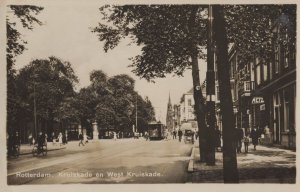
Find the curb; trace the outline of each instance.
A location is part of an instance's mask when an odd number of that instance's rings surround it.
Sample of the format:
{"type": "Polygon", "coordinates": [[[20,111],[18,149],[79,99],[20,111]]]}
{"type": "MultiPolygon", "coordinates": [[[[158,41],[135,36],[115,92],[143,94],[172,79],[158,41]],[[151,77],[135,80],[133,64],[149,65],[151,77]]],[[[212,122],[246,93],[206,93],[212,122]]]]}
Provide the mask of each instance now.
{"type": "Polygon", "coordinates": [[[194,158],[195,150],[195,146],[193,146],[192,151],[189,162],[188,167],[188,172],[193,172],[194,170],[194,158]]]}

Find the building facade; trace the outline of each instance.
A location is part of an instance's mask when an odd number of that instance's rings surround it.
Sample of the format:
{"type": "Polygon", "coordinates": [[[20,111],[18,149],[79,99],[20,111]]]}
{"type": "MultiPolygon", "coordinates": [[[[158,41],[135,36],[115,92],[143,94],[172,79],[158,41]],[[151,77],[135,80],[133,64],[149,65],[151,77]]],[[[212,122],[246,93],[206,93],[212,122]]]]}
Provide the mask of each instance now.
{"type": "MultiPolygon", "coordinates": [[[[296,58],[295,37],[294,28],[288,25],[292,22],[286,22],[289,18],[279,19],[273,23],[272,28],[273,35],[269,42],[272,46],[271,57],[255,55],[248,61],[240,62],[243,55],[239,55],[237,48],[233,45],[229,51],[229,57],[232,97],[234,106],[235,122],[236,127],[244,128],[245,132],[255,128],[259,129],[263,135],[262,142],[265,144],[275,144],[292,149],[296,148],[296,134],[295,117],[296,95],[296,58]]],[[[218,84],[216,81],[216,86],[217,124],[221,124],[221,117],[218,110],[219,97],[218,84]]],[[[284,14],[280,17],[286,17],[284,14]]]]}
{"type": "Polygon", "coordinates": [[[253,76],[255,84],[255,89],[253,92],[253,98],[261,97],[263,100],[259,107],[259,111],[252,111],[254,116],[259,116],[263,118],[262,120],[258,119],[253,119],[255,125],[266,126],[271,135],[271,141],[276,144],[289,148],[296,148],[295,110],[296,102],[296,57],[295,34],[295,30],[293,26],[289,26],[294,22],[285,22],[290,20],[283,13],[278,20],[274,22],[272,30],[273,34],[273,38],[271,39],[273,51],[274,52],[270,60],[263,58],[257,56],[251,64],[252,71],[251,75],[253,76]],[[260,111],[265,111],[265,113],[260,114],[260,111]]]}
{"type": "Polygon", "coordinates": [[[196,117],[194,111],[194,104],[195,106],[193,95],[193,88],[187,92],[182,95],[180,102],[180,114],[181,114],[180,118],[180,122],[184,122],[188,121],[195,120],[196,117]]]}

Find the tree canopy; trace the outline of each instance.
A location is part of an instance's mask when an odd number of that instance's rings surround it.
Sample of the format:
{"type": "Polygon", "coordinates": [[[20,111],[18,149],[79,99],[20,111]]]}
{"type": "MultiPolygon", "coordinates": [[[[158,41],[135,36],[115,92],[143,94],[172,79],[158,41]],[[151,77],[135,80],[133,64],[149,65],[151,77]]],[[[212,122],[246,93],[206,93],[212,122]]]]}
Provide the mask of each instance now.
{"type": "MultiPolygon", "coordinates": [[[[205,46],[206,38],[205,34],[206,32],[205,28],[206,24],[203,20],[201,11],[197,12],[196,22],[200,25],[195,32],[196,36],[191,36],[188,26],[192,5],[148,5],[127,5],[123,6],[105,6],[99,9],[102,14],[104,22],[100,23],[97,27],[93,28],[93,32],[97,33],[100,41],[104,41],[104,51],[115,48],[121,40],[127,36],[131,38],[132,42],[142,47],[142,54],[135,57],[131,58],[132,62],[133,72],[139,76],[148,80],[152,80],[158,77],[164,77],[167,73],[174,73],[181,76],[185,69],[191,66],[190,55],[191,51],[190,46],[191,41],[197,42],[199,56],[201,59],[204,55],[200,46],[205,46]]],[[[200,10],[203,10],[200,6],[200,10]]]]}
{"type": "MultiPolygon", "coordinates": [[[[38,117],[43,121],[48,122],[52,122],[55,120],[60,121],[66,119],[74,119],[74,115],[69,114],[74,111],[69,111],[66,109],[71,108],[71,104],[72,98],[75,94],[74,89],[74,85],[78,83],[78,79],[73,70],[70,63],[61,60],[55,57],[50,57],[47,59],[38,59],[34,60],[28,65],[21,69],[19,73],[16,77],[16,84],[17,96],[19,103],[27,103],[23,106],[24,107],[20,106],[19,110],[23,111],[25,106],[33,115],[34,105],[34,98],[36,101],[36,106],[38,117]]],[[[28,116],[28,113],[21,116],[28,116]]],[[[33,117],[32,115],[29,116],[33,117]]]]}
{"type": "MultiPolygon", "coordinates": [[[[22,36],[21,34],[16,28],[17,21],[12,21],[11,17],[7,16],[6,20],[7,34],[7,69],[8,73],[12,70],[12,66],[15,61],[15,57],[23,53],[23,52],[26,48],[27,41],[21,38],[22,36]]],[[[18,18],[18,20],[23,27],[24,28],[29,30],[33,30],[35,24],[42,25],[42,22],[35,17],[43,10],[43,7],[34,6],[30,5],[11,5],[9,6],[8,6],[14,16],[18,18]]]]}

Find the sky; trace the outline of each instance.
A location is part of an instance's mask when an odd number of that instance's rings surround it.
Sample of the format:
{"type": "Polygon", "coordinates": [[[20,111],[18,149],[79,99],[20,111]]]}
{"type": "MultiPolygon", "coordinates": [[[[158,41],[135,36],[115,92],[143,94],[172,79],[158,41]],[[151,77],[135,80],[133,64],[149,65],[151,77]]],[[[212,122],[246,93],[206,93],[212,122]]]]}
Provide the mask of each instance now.
{"type": "MultiPolygon", "coordinates": [[[[41,26],[36,25],[32,31],[19,28],[23,36],[22,38],[28,42],[26,46],[27,50],[21,55],[16,58],[16,69],[19,69],[29,64],[32,59],[44,59],[50,56],[54,56],[66,61],[70,62],[76,74],[79,78],[79,82],[77,89],[90,85],[89,75],[92,70],[103,70],[109,76],[120,74],[127,74],[136,80],[136,89],[143,97],[148,96],[152,103],[155,109],[157,119],[165,123],[169,93],[171,98],[172,104],[179,104],[180,98],[183,94],[192,88],[192,79],[191,70],[187,70],[184,74],[184,77],[179,77],[172,75],[167,75],[167,77],[162,79],[155,79],[155,83],[150,83],[143,79],[141,79],[131,72],[132,68],[127,67],[132,63],[128,58],[136,56],[140,53],[140,47],[133,45],[128,45],[129,41],[125,40],[120,43],[116,48],[105,53],[103,49],[103,43],[98,40],[96,34],[91,32],[90,28],[97,26],[98,22],[102,20],[98,9],[101,5],[99,3],[79,1],[72,3],[57,3],[57,1],[39,1],[37,5],[44,6],[44,10],[37,16],[44,24],[41,26]]],[[[206,65],[205,61],[199,60],[200,72],[200,81],[202,82],[205,78],[206,65]]]]}

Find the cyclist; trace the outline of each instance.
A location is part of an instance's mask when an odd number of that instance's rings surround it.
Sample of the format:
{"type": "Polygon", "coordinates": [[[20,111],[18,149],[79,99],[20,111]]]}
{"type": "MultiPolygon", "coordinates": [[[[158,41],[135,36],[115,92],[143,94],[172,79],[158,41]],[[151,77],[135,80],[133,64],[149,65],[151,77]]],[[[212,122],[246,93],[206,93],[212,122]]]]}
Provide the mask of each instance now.
{"type": "Polygon", "coordinates": [[[16,156],[17,155],[18,157],[19,153],[20,145],[20,140],[18,132],[16,132],[11,139],[12,144],[11,148],[12,146],[12,149],[11,154],[16,156]]]}
{"type": "Polygon", "coordinates": [[[41,132],[39,132],[39,135],[37,140],[38,150],[40,153],[42,151],[43,147],[45,144],[45,139],[46,139],[44,134],[41,132]]]}

